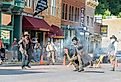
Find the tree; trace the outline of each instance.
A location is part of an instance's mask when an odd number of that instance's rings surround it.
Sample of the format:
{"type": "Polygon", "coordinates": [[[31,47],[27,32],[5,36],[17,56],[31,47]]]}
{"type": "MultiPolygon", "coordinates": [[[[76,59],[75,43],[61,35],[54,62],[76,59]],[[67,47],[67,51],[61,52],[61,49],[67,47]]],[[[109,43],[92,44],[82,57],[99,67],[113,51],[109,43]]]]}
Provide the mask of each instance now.
{"type": "Polygon", "coordinates": [[[121,18],[121,11],[118,15],[118,18],[121,18]]]}
{"type": "MultiPolygon", "coordinates": [[[[105,15],[106,10],[108,9],[111,13],[112,15],[117,16],[118,16],[121,11],[121,7],[120,3],[121,5],[121,0],[97,0],[99,1],[99,5],[97,6],[95,14],[100,14],[105,15]]],[[[120,16],[119,15],[119,17],[120,17],[120,16]]]]}

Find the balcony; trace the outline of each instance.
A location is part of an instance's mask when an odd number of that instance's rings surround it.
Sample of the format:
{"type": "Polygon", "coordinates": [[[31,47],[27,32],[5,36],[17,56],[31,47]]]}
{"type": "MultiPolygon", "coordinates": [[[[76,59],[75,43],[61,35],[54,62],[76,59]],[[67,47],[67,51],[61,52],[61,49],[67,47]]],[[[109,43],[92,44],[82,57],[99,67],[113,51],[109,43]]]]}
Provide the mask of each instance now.
{"type": "Polygon", "coordinates": [[[98,0],[87,0],[86,3],[86,5],[90,6],[94,8],[97,6],[98,6],[99,3],[98,0]]]}
{"type": "Polygon", "coordinates": [[[7,5],[11,5],[20,7],[24,8],[24,0],[0,0],[0,3],[4,5],[4,4],[7,5]]]}
{"type": "Polygon", "coordinates": [[[24,0],[0,0],[1,5],[0,3],[1,7],[0,8],[2,12],[9,13],[18,13],[22,12],[22,10],[24,7],[24,0]]]}
{"type": "Polygon", "coordinates": [[[14,5],[19,7],[24,8],[25,4],[24,0],[14,0],[14,5]]]}
{"type": "Polygon", "coordinates": [[[0,0],[0,3],[5,4],[9,4],[14,5],[14,0],[0,0]]]}

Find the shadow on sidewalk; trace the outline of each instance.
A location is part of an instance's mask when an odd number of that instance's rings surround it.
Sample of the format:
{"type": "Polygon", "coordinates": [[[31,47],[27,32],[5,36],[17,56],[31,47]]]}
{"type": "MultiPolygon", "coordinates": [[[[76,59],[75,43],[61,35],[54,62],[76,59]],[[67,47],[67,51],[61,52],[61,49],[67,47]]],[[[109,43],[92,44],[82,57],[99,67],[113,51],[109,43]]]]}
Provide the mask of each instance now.
{"type": "Polygon", "coordinates": [[[47,72],[41,71],[37,71],[37,72],[26,69],[22,70],[23,69],[0,69],[0,75],[16,75],[29,74],[33,74],[40,73],[44,74],[45,73],[49,73],[47,72]]]}
{"type": "Polygon", "coordinates": [[[84,73],[97,73],[102,74],[106,72],[102,71],[84,71],[84,73]]]}

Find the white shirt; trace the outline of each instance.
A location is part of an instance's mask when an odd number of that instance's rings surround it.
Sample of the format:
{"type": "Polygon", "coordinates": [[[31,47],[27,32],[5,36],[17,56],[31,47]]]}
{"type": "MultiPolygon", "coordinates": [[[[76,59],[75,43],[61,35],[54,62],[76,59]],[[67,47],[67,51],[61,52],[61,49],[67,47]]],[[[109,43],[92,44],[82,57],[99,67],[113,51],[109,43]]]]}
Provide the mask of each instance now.
{"type": "Polygon", "coordinates": [[[113,43],[114,47],[115,50],[112,52],[110,52],[114,55],[116,55],[118,43],[118,42],[114,40],[116,39],[111,39],[111,45],[114,41],[114,45],[113,43]]]}
{"type": "Polygon", "coordinates": [[[54,48],[52,44],[48,44],[46,48],[46,51],[50,51],[54,50],[54,48]]]}

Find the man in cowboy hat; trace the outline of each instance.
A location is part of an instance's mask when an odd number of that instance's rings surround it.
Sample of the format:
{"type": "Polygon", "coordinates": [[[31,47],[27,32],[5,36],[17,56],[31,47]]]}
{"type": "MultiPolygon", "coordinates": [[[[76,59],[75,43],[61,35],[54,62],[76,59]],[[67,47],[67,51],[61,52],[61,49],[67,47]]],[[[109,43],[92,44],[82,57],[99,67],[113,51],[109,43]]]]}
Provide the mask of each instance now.
{"type": "Polygon", "coordinates": [[[70,60],[73,64],[75,68],[74,72],[75,71],[79,71],[78,72],[84,71],[83,66],[82,56],[83,54],[83,48],[82,44],[80,44],[77,38],[78,37],[74,37],[72,40],[73,46],[72,45],[74,52],[74,53],[71,59],[70,60]]]}
{"type": "Polygon", "coordinates": [[[114,35],[113,34],[110,38],[110,43],[108,47],[108,53],[110,56],[110,61],[112,65],[112,71],[115,71],[115,68],[117,65],[116,53],[117,51],[117,41],[118,43],[116,36],[114,35]]]}
{"type": "Polygon", "coordinates": [[[19,42],[19,44],[21,47],[20,48],[22,49],[19,49],[22,54],[22,69],[27,68],[25,67],[31,68],[30,65],[31,60],[32,56],[32,43],[30,39],[30,36],[28,32],[24,32],[24,34],[22,38],[19,42]]]}

